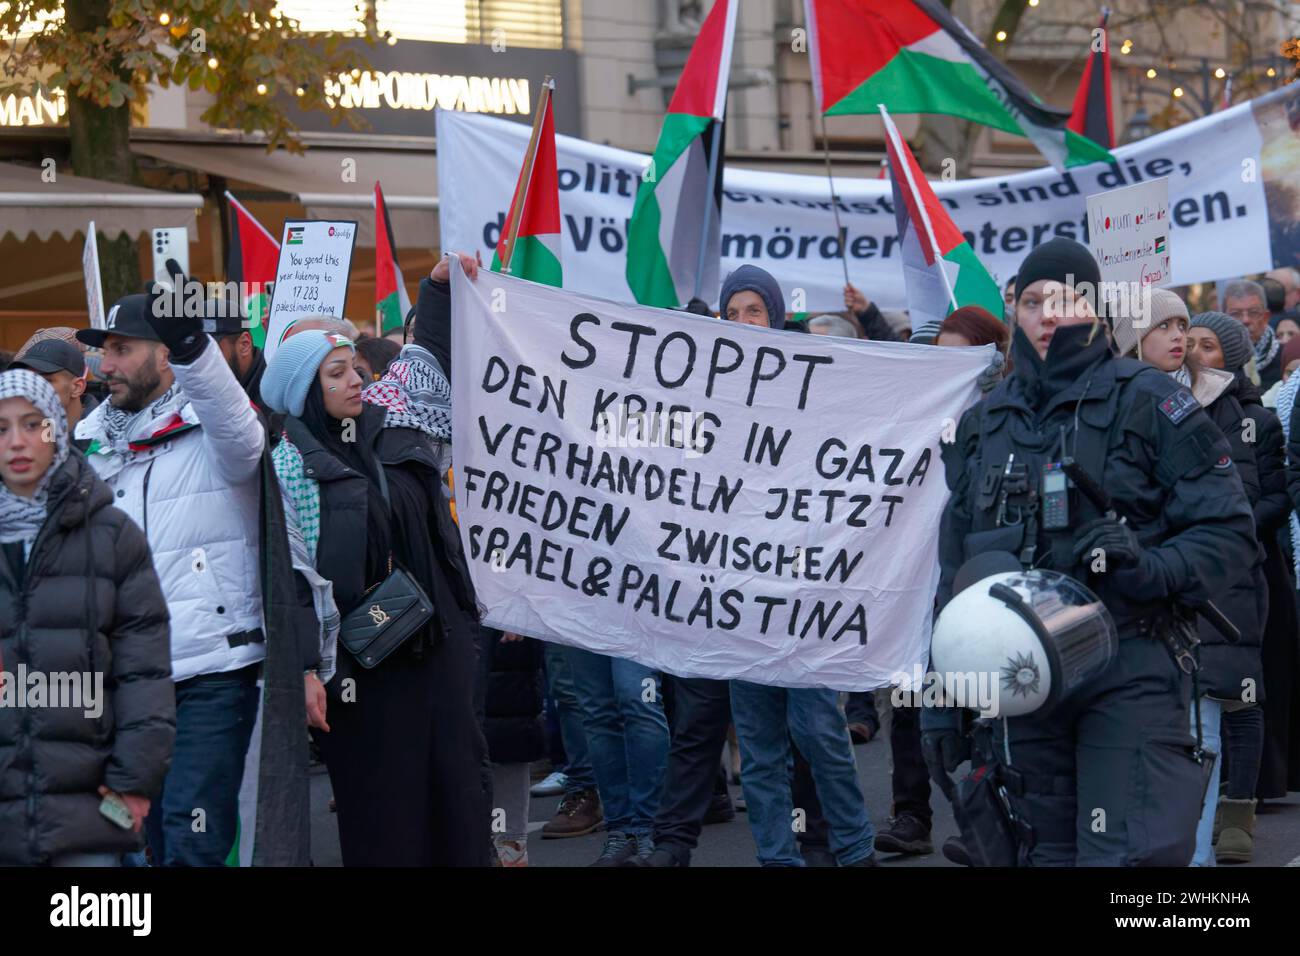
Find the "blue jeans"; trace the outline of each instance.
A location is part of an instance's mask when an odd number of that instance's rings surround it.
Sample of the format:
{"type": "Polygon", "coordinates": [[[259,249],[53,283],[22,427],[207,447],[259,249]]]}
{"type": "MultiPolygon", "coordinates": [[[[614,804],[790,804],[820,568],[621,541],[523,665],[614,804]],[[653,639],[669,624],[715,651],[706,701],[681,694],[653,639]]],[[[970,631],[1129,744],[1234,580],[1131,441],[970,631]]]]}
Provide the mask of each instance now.
{"type": "Polygon", "coordinates": [[[245,758],[259,703],[258,681],[259,663],[235,671],[202,675],[176,683],[176,737],[172,762],[159,798],[154,800],[144,826],[155,866],[223,866],[236,842],[238,827],[238,797],[242,781],[245,758]]]}
{"type": "Polygon", "coordinates": [[[596,781],[592,769],[585,730],[574,687],[573,674],[568,662],[566,650],[561,644],[545,643],[545,668],[550,696],[554,704],[566,759],[563,771],[567,778],[565,788],[565,794],[596,788],[596,781]]]}
{"type": "Polygon", "coordinates": [[[742,785],[759,862],[763,865],[803,866],[795,832],[804,816],[795,814],[791,792],[791,738],[809,764],[829,831],[829,844],[840,866],[856,863],[874,853],[874,833],[865,809],[865,799],[858,781],[846,719],[838,704],[838,692],[818,689],[785,689],[735,680],[731,682],[731,706],[742,758],[742,785]]]}
{"type": "MultiPolygon", "coordinates": [[[[1205,749],[1215,753],[1214,768],[1205,796],[1196,834],[1196,849],[1190,866],[1211,867],[1216,866],[1215,850],[1212,845],[1213,827],[1219,795],[1219,777],[1222,758],[1221,733],[1222,709],[1220,702],[1202,696],[1200,703],[1203,745],[1205,749]]],[[[1190,724],[1192,735],[1196,734],[1196,706],[1192,702],[1190,724]]]]}
{"type": "Polygon", "coordinates": [[[633,662],[567,646],[563,649],[571,671],[597,788],[603,806],[606,830],[643,834],[651,833],[666,766],[670,738],[657,674],[649,668],[633,662]]]}

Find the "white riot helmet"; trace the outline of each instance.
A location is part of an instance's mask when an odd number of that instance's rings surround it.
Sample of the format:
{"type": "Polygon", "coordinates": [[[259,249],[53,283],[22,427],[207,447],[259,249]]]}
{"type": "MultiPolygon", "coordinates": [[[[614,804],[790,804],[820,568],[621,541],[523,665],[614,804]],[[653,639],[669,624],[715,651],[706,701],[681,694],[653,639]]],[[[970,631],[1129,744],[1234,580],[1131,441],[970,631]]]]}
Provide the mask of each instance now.
{"type": "Polygon", "coordinates": [[[955,595],[943,610],[934,626],[931,650],[931,667],[941,675],[948,700],[967,707],[961,696],[980,678],[991,691],[991,702],[980,702],[981,717],[1018,716],[1051,709],[1112,663],[1118,652],[1118,636],[1111,616],[1099,599],[1079,582],[1054,570],[1002,571],[984,576],[955,595]]]}

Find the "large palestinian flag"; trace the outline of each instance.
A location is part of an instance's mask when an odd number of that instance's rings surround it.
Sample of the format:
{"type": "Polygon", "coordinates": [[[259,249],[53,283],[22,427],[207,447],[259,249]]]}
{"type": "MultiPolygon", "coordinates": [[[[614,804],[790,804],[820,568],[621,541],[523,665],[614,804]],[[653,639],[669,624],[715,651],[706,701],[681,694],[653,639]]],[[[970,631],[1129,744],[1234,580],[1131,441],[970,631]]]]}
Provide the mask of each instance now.
{"type": "Polygon", "coordinates": [[[649,166],[640,181],[628,230],[626,278],[638,303],[671,308],[683,305],[698,292],[712,303],[720,288],[719,263],[720,256],[723,120],[739,0],[717,0],[704,22],[689,55],[670,104],[649,166]],[[714,170],[713,182],[709,181],[710,159],[714,170]]]}
{"type": "Polygon", "coordinates": [[[1096,161],[1114,161],[1107,149],[1068,128],[1069,113],[1042,105],[1008,68],[990,54],[970,31],[937,0],[805,0],[817,107],[826,115],[874,114],[881,104],[894,113],[923,113],[951,115],[1030,138],[1057,170],[1096,161]]]}
{"type": "Polygon", "coordinates": [[[255,346],[260,347],[264,344],[266,320],[270,302],[270,287],[274,283],[279,256],[279,242],[227,191],[225,195],[230,207],[230,243],[226,272],[228,281],[245,284],[240,291],[240,305],[245,317],[254,323],[249,330],[255,346]]]}
{"type": "Polygon", "coordinates": [[[397,258],[391,223],[380,185],[377,181],[374,189],[376,256],[376,334],[381,336],[393,331],[402,329],[411,304],[397,258]]]}
{"type": "Polygon", "coordinates": [[[1002,297],[997,283],[983,266],[934,193],[910,150],[886,110],[882,108],[892,185],[894,206],[902,257],[909,313],[914,332],[937,334],[938,326],[949,313],[962,306],[980,305],[997,318],[1003,317],[1002,297]]]}
{"type": "Polygon", "coordinates": [[[1102,14],[1099,26],[1101,42],[1099,46],[1094,45],[1086,65],[1077,91],[1068,125],[1069,129],[1108,149],[1114,147],[1114,137],[1111,113],[1110,63],[1107,30],[1108,10],[1102,14]]]}
{"type": "Polygon", "coordinates": [[[503,263],[508,260],[510,275],[557,287],[563,286],[560,246],[560,215],[557,164],[553,112],[550,95],[554,86],[545,86],[543,94],[545,99],[541,107],[540,126],[535,128],[491,265],[493,271],[503,272],[503,263]],[[518,217],[513,253],[507,257],[511,225],[518,217]]]}

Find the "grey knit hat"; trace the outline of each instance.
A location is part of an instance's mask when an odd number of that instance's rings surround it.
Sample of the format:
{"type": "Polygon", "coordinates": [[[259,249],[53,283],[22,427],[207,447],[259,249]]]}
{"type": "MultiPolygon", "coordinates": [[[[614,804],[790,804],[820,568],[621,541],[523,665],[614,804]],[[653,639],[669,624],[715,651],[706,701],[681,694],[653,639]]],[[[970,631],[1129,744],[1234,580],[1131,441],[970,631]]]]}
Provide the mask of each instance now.
{"type": "Polygon", "coordinates": [[[1140,357],[1139,343],[1152,331],[1163,322],[1177,318],[1189,319],[1187,307],[1177,294],[1167,289],[1154,288],[1150,290],[1150,313],[1142,322],[1129,311],[1119,311],[1112,319],[1112,331],[1117,353],[1122,356],[1128,356],[1136,351],[1140,357]]]}
{"type": "Polygon", "coordinates": [[[1191,327],[1205,327],[1217,336],[1224,358],[1225,370],[1234,372],[1244,367],[1253,355],[1253,348],[1247,331],[1241,322],[1222,312],[1212,311],[1196,315],[1191,321],[1191,327]]]}

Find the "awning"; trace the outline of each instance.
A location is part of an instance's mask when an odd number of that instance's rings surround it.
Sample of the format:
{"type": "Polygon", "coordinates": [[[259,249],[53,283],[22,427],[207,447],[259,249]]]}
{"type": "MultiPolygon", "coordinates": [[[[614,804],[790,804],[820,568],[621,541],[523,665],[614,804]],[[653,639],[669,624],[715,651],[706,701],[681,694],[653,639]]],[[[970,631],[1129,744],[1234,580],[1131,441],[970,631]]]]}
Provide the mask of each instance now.
{"type": "Polygon", "coordinates": [[[0,237],[12,233],[22,241],[33,235],[43,241],[56,234],[69,239],[79,232],[84,232],[90,219],[96,223],[96,230],[113,240],[124,232],[134,237],[156,227],[186,227],[194,239],[196,215],[204,203],[200,195],[165,192],[75,176],[53,167],[51,180],[42,168],[0,163],[0,237]]]}
{"type": "Polygon", "coordinates": [[[262,145],[133,141],[132,151],[178,166],[257,185],[288,195],[307,207],[307,216],[322,219],[355,219],[358,223],[357,246],[374,247],[373,189],[376,180],[382,185],[398,247],[431,249],[438,246],[436,182],[436,161],[431,149],[392,150],[311,146],[302,155],[280,150],[270,153],[262,145]]]}

